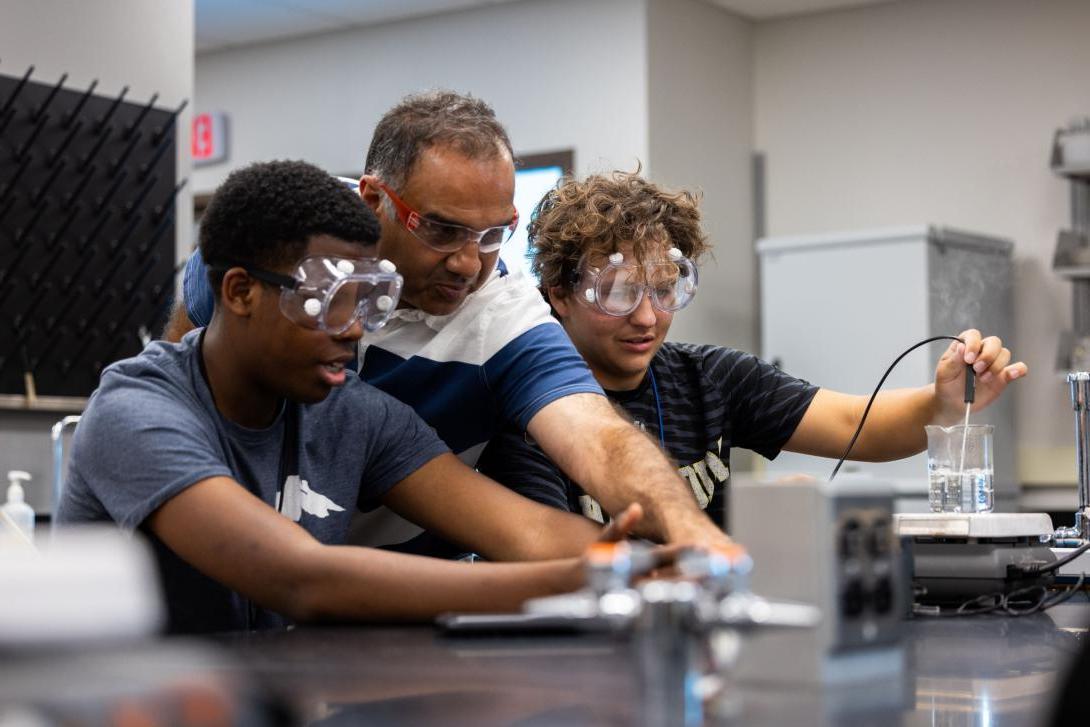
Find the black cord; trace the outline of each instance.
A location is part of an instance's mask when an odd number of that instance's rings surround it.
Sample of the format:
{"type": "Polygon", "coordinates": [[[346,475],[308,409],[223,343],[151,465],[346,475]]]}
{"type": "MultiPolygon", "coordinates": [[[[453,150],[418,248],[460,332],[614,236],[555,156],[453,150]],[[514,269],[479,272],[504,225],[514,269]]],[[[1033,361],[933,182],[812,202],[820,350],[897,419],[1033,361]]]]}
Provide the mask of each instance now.
{"type": "MultiPolygon", "coordinates": [[[[888,368],[879,381],[866,406],[858,426],[847,447],[837,463],[829,479],[831,481],[835,478],[842,465],[849,455],[860,434],[873,403],[882,386],[892,371],[901,360],[911,352],[924,345],[941,340],[950,340],[965,343],[962,339],[952,336],[936,336],[918,342],[899,355],[888,368]]],[[[967,385],[965,397],[969,397],[969,389],[967,385]]]]}
{"type": "Polygon", "coordinates": [[[1052,572],[1076,559],[1080,555],[1090,549],[1090,542],[1086,542],[1067,555],[1060,559],[1042,566],[1033,565],[1029,566],[1021,567],[1021,571],[1028,575],[1034,575],[1042,573],[1052,572]]]}
{"type": "Polygon", "coordinates": [[[1006,593],[998,593],[986,594],[969,600],[952,609],[944,609],[937,607],[925,607],[917,605],[913,610],[913,615],[922,617],[937,618],[963,617],[994,614],[999,614],[1015,617],[1028,616],[1045,611],[1068,600],[1083,587],[1086,577],[1086,573],[1080,573],[1077,583],[1050,598],[1048,589],[1042,585],[1029,586],[1006,593]]]}

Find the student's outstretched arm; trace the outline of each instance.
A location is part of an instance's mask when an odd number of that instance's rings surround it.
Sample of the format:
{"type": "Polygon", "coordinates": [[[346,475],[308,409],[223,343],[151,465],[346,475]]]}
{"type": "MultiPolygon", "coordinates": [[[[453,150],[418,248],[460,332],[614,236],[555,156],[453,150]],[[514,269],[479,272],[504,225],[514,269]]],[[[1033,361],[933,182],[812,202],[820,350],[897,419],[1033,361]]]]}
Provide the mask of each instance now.
{"type": "MultiPolygon", "coordinates": [[[[934,383],[915,389],[898,389],[880,393],[876,398],[860,436],[852,450],[850,459],[866,461],[886,461],[915,454],[926,447],[925,425],[934,423],[948,426],[962,421],[965,413],[964,395],[966,366],[971,364],[976,377],[974,412],[981,410],[999,397],[1010,382],[1029,372],[1024,362],[1011,363],[1011,353],[996,336],[983,338],[978,330],[971,329],[958,334],[965,344],[953,342],[938,361],[934,383]]],[[[831,457],[840,457],[859,423],[869,397],[853,395],[822,389],[817,393],[795,431],[783,448],[788,451],[831,457]]]]}
{"type": "Polygon", "coordinates": [[[394,486],[383,498],[383,503],[408,520],[493,560],[536,560],[581,555],[588,545],[600,538],[617,539],[632,529],[641,514],[638,506],[625,512],[627,516],[612,524],[606,531],[589,519],[532,501],[487,478],[465,465],[454,455],[448,453],[434,458],[394,486]]]}
{"type": "Polygon", "coordinates": [[[641,534],[666,542],[688,544],[730,544],[730,539],[699,508],[691,491],[656,444],[616,413],[605,397],[594,394],[573,394],[556,400],[542,408],[530,421],[528,431],[549,457],[572,479],[614,516],[630,503],[642,505],[644,517],[637,529],[641,534]]]}
{"type": "MultiPolygon", "coordinates": [[[[460,563],[350,546],[323,546],[301,527],[280,515],[229,477],[214,477],[200,481],[167,501],[147,519],[146,524],[163,543],[196,569],[265,607],[299,621],[334,620],[427,620],[444,611],[514,611],[530,597],[571,591],[583,586],[583,563],[577,558],[522,564],[460,563]]],[[[433,490],[432,494],[439,507],[446,498],[433,490]]]]}

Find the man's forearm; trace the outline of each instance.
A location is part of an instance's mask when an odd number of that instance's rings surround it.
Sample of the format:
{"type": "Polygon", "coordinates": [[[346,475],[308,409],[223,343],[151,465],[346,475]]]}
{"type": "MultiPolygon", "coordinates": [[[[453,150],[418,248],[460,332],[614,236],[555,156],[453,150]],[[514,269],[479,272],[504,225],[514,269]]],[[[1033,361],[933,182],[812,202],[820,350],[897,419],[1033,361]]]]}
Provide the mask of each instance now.
{"type": "Polygon", "coordinates": [[[725,538],[723,533],[698,506],[690,489],[661,451],[646,435],[619,419],[618,425],[603,428],[601,435],[604,457],[593,459],[589,470],[575,478],[587,493],[594,497],[613,515],[635,501],[644,508],[644,517],[637,530],[640,534],[666,542],[714,542],[725,538]]]}
{"type": "Polygon", "coordinates": [[[529,432],[548,457],[574,481],[599,502],[608,513],[615,515],[632,503],[641,504],[644,514],[637,529],[638,533],[659,541],[725,544],[730,540],[697,506],[694,495],[665,456],[653,442],[614,410],[605,397],[592,394],[577,394],[561,398],[542,409],[530,422],[529,432]]]}

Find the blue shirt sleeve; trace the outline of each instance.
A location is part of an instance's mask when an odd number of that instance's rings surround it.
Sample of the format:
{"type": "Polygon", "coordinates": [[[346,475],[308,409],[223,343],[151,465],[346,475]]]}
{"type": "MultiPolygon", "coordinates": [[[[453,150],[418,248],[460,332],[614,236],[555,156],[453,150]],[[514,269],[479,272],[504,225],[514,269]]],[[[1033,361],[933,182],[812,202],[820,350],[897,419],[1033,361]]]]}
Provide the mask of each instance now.
{"type": "Polygon", "coordinates": [[[524,431],[534,415],[552,401],[577,393],[593,393],[604,395],[602,389],[560,325],[546,322],[523,333],[502,348],[484,364],[484,374],[488,385],[496,392],[506,420],[516,423],[524,431]]]}
{"type": "Polygon", "coordinates": [[[208,279],[207,267],[204,263],[199,248],[191,254],[187,261],[183,278],[183,296],[188,318],[197,327],[204,327],[210,323],[214,308],[214,295],[208,279]]]}

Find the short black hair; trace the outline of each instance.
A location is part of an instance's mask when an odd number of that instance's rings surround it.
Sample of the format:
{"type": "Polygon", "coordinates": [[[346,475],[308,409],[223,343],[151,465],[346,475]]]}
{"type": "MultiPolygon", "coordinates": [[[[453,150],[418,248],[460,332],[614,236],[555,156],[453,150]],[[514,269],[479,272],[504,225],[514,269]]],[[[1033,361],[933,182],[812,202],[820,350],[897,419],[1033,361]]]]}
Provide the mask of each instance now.
{"type": "Polygon", "coordinates": [[[375,245],[380,235],[380,226],[375,216],[356,192],[323,170],[303,161],[278,160],[251,164],[230,174],[214,194],[200,222],[200,250],[209,272],[209,278],[217,299],[226,268],[238,263],[273,270],[292,264],[303,256],[311,237],[324,234],[363,246],[375,245]]]}

